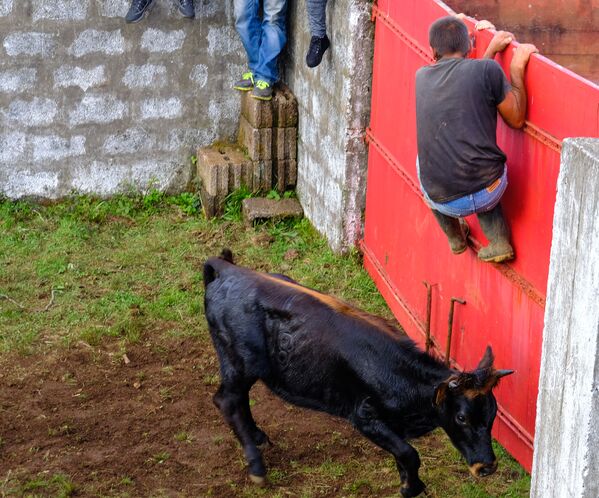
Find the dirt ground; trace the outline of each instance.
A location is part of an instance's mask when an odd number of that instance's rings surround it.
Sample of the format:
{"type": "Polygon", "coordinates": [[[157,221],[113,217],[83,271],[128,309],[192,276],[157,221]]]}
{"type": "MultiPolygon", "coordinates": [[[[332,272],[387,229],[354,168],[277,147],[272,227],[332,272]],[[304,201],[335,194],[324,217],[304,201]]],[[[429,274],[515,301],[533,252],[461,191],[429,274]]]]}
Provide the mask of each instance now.
{"type": "MultiPolygon", "coordinates": [[[[224,497],[247,496],[398,496],[399,480],[391,458],[355,432],[347,423],[322,414],[290,406],[274,396],[262,385],[255,386],[251,394],[252,409],[259,425],[268,433],[274,444],[264,452],[269,470],[269,484],[263,490],[249,483],[241,449],[210,400],[218,385],[218,368],[211,344],[196,338],[160,341],[143,340],[124,349],[121,342],[109,342],[94,348],[83,342],[42,356],[5,355],[0,364],[0,496],[205,496],[224,497]]],[[[447,449],[437,435],[424,439],[425,448],[420,447],[423,469],[436,466],[429,450],[436,448],[446,455],[447,449]]],[[[465,465],[458,459],[453,467],[440,469],[465,480],[469,479],[465,465]]],[[[504,468],[501,480],[517,479],[517,473],[504,468]]],[[[438,490],[428,496],[449,496],[438,490]]]]}
{"type": "MultiPolygon", "coordinates": [[[[133,345],[124,354],[119,346],[94,348],[81,342],[71,349],[43,357],[15,355],[4,359],[0,369],[0,412],[2,445],[0,449],[0,476],[4,476],[3,495],[58,495],[62,490],[51,484],[56,474],[69,476],[72,488],[67,494],[93,496],[108,495],[153,496],[205,496],[228,497],[251,493],[240,448],[210,400],[218,384],[216,361],[210,345],[189,339],[173,344],[154,344],[149,342],[133,345]]],[[[300,462],[302,467],[323,464],[323,455],[313,449],[334,433],[337,440],[357,440],[355,444],[337,444],[338,454],[328,456],[334,458],[370,456],[381,451],[370,447],[364,456],[365,441],[344,423],[321,414],[292,407],[277,399],[262,386],[257,384],[252,392],[254,415],[275,444],[264,453],[269,466],[283,468],[286,475],[282,489],[295,486],[294,479],[306,479],[299,472],[295,478],[289,462],[300,462]]],[[[340,496],[334,486],[321,496],[340,496]]]]}

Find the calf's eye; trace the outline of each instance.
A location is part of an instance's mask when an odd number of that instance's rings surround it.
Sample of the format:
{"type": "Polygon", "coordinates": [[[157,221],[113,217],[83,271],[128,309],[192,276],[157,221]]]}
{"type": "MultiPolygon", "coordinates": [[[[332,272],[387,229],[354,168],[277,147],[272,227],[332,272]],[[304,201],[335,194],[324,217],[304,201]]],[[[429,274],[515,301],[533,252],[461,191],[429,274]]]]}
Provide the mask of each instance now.
{"type": "Polygon", "coordinates": [[[456,420],[458,424],[462,425],[466,424],[466,417],[462,414],[460,413],[456,415],[456,420]]]}

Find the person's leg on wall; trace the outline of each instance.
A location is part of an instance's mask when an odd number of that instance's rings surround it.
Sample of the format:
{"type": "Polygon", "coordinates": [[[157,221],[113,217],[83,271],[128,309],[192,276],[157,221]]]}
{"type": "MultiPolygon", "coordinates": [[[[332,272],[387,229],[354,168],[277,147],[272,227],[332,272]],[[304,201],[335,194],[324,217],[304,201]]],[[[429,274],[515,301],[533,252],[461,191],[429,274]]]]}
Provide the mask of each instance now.
{"type": "Polygon", "coordinates": [[[449,242],[452,253],[457,255],[462,253],[468,248],[467,239],[469,228],[465,221],[459,218],[446,215],[435,209],[431,209],[439,225],[447,237],[449,242]]]}
{"type": "Polygon", "coordinates": [[[178,7],[179,12],[183,17],[191,19],[195,18],[195,14],[194,1],[192,0],[176,0],[178,7]]]}
{"type": "Polygon", "coordinates": [[[154,2],[154,0],[132,0],[130,7],[125,17],[125,21],[128,23],[135,23],[141,21],[146,13],[154,2]]]}
{"type": "Polygon", "coordinates": [[[259,17],[259,0],[234,0],[234,5],[235,25],[247,55],[249,71],[246,71],[242,76],[233,86],[234,89],[241,91],[249,91],[254,89],[256,69],[258,65],[262,33],[261,32],[261,21],[259,17]]]}
{"type": "Polygon", "coordinates": [[[286,25],[287,5],[287,0],[264,0],[263,5],[263,18],[261,30],[262,33],[258,57],[258,63],[255,72],[255,85],[252,93],[252,97],[260,100],[271,100],[273,92],[273,85],[279,81],[278,59],[287,41],[286,25]]]}
{"type": "Polygon", "coordinates": [[[306,63],[308,67],[313,68],[318,66],[321,62],[324,54],[331,44],[326,32],[326,12],[327,0],[306,0],[306,5],[311,36],[309,48],[306,57],[306,63]]]}
{"type": "Polygon", "coordinates": [[[502,211],[501,205],[498,203],[495,207],[485,212],[478,212],[477,216],[482,230],[489,242],[487,246],[481,249],[477,255],[482,261],[498,263],[514,259],[514,250],[510,243],[510,232],[502,211]]]}
{"type": "Polygon", "coordinates": [[[474,202],[476,206],[476,212],[482,230],[489,242],[487,246],[481,249],[477,255],[482,261],[498,263],[514,259],[514,251],[510,241],[510,231],[503,214],[502,208],[500,204],[500,200],[506,191],[508,183],[507,171],[507,167],[504,167],[503,175],[486,188],[474,194],[474,202]]]}

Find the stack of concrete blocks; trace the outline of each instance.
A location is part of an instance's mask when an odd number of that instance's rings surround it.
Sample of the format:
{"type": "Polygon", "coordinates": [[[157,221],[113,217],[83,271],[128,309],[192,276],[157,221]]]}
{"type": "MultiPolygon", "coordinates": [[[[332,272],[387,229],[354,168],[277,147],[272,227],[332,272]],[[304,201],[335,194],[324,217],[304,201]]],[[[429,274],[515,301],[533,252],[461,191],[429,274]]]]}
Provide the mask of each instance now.
{"type": "Polygon", "coordinates": [[[238,142],[246,150],[253,165],[255,176],[254,189],[266,191],[275,188],[281,192],[295,187],[297,180],[297,126],[298,120],[297,101],[287,86],[281,85],[275,90],[272,101],[263,101],[252,98],[249,92],[245,92],[242,96],[238,142]]]}
{"type": "Polygon", "coordinates": [[[215,145],[198,150],[197,159],[198,177],[201,183],[200,192],[205,213],[208,218],[222,213],[226,196],[243,185],[255,192],[265,193],[275,188],[281,193],[295,187],[297,180],[297,130],[298,116],[296,99],[286,86],[278,85],[271,101],[263,101],[252,98],[248,92],[242,93],[238,141],[239,147],[232,145],[215,145]]]}

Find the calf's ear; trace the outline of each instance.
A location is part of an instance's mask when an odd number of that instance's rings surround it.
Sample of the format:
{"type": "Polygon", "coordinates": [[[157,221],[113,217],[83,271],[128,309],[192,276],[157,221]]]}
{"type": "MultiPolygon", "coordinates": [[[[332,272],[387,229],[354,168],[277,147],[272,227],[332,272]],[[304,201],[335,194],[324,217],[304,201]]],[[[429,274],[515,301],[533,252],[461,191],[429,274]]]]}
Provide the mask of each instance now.
{"type": "Polygon", "coordinates": [[[492,369],[494,361],[494,355],[490,346],[487,346],[487,347],[483,356],[477,367],[477,370],[488,370],[492,369]]]}
{"type": "Polygon", "coordinates": [[[499,379],[502,377],[510,375],[514,373],[514,370],[496,370],[495,372],[495,376],[499,379]]]}
{"type": "Polygon", "coordinates": [[[447,397],[448,389],[449,391],[448,381],[445,381],[437,385],[433,398],[433,405],[437,407],[441,406],[447,397]]]}
{"type": "Polygon", "coordinates": [[[461,376],[457,375],[453,375],[442,382],[436,387],[433,399],[433,405],[440,406],[445,400],[450,392],[456,392],[460,389],[462,382],[461,376]]]}

